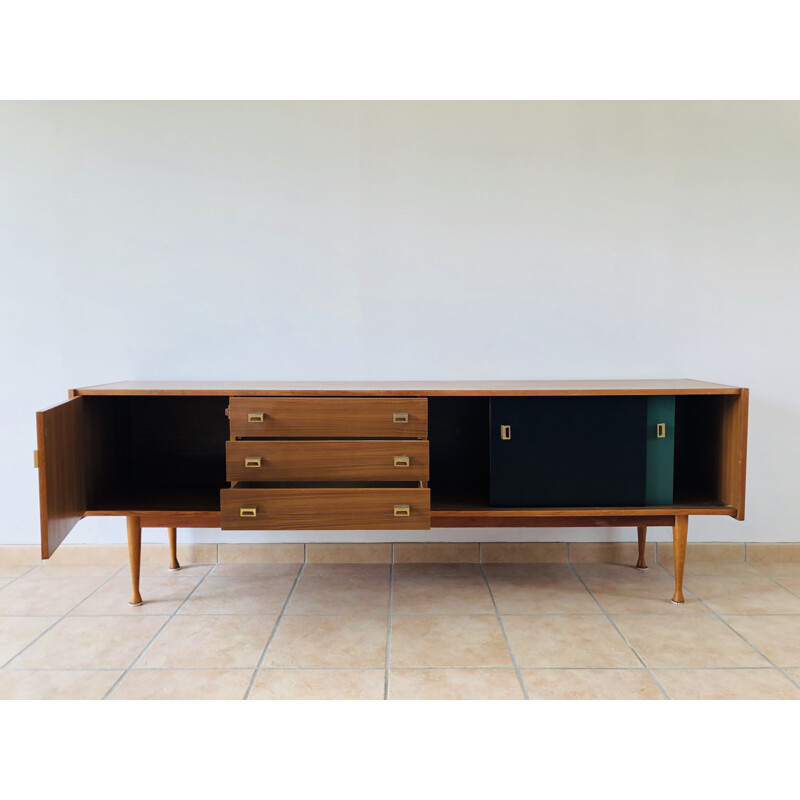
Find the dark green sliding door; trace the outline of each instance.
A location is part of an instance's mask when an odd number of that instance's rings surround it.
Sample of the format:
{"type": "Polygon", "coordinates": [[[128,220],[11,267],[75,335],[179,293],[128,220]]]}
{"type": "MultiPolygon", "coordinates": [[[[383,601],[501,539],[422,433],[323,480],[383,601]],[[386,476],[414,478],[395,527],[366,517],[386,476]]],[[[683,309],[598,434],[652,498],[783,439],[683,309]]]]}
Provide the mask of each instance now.
{"type": "Polygon", "coordinates": [[[674,448],[675,402],[672,396],[561,396],[555,397],[492,397],[490,413],[490,504],[499,507],[597,507],[667,505],[672,503],[674,448]]]}

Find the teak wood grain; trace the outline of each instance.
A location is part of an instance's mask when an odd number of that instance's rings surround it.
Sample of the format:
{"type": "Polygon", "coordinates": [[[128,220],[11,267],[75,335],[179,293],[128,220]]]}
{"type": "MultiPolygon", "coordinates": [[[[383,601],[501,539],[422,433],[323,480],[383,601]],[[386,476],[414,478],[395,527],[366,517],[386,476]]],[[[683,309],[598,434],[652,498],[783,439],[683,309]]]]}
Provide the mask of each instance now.
{"type": "Polygon", "coordinates": [[[88,456],[85,445],[84,399],[77,397],[59,405],[36,414],[38,456],[40,516],[41,530],[41,551],[43,560],[49,558],[86,511],[86,486],[89,473],[88,456]]]}
{"type": "Polygon", "coordinates": [[[221,490],[222,529],[227,530],[365,530],[410,529],[422,530],[430,528],[430,490],[422,488],[232,488],[221,490]],[[394,516],[394,505],[409,505],[410,516],[394,516]],[[255,507],[257,515],[253,517],[240,517],[241,507],[255,507]]]}
{"type": "Polygon", "coordinates": [[[667,380],[577,380],[445,381],[280,382],[166,381],[124,381],[70,390],[79,395],[194,395],[253,396],[267,395],[280,396],[459,396],[598,395],[638,394],[642,395],[671,394],[740,394],[740,387],[688,379],[671,379],[667,380]]]}
{"type": "Polygon", "coordinates": [[[720,423],[719,441],[720,479],[717,489],[719,497],[727,504],[736,510],[735,519],[743,521],[745,513],[746,461],[749,390],[744,388],[739,396],[720,398],[723,408],[720,423]]]}
{"type": "Polygon", "coordinates": [[[274,438],[427,438],[427,398],[283,398],[265,397],[253,398],[231,397],[229,411],[231,438],[269,437],[274,438]],[[263,422],[247,421],[251,414],[263,414],[263,422]],[[407,422],[395,421],[395,415],[406,415],[407,422]]]}
{"type": "Polygon", "coordinates": [[[356,441],[323,440],[271,441],[227,441],[226,448],[227,480],[232,481],[367,481],[428,480],[429,466],[429,443],[422,440],[356,441]],[[407,459],[408,466],[395,466],[395,458],[407,459]],[[260,459],[260,465],[246,466],[246,459],[260,459]]]}

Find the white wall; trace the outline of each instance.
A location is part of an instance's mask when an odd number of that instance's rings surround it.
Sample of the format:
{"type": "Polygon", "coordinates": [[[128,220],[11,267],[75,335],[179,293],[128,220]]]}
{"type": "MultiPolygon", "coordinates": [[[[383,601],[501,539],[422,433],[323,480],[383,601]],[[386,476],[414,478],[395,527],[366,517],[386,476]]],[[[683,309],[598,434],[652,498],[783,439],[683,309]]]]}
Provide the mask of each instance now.
{"type": "MultiPolygon", "coordinates": [[[[798,304],[800,292],[800,103],[390,103],[114,103],[0,103],[0,367],[5,385],[0,397],[0,483],[4,499],[0,543],[38,542],[34,411],[65,399],[67,388],[126,379],[482,379],[687,377],[750,386],[751,394],[747,520],[693,518],[689,535],[696,540],[800,541],[795,515],[800,409],[798,304]]],[[[473,531],[434,531],[435,539],[631,539],[633,530],[473,531]]],[[[123,521],[93,519],[80,522],[68,542],[124,541],[123,521]]],[[[318,533],[303,540],[361,540],[365,535],[318,533]]],[[[237,541],[296,539],[284,534],[243,535],[237,541]]],[[[186,537],[217,542],[218,531],[197,531],[186,537]]]]}

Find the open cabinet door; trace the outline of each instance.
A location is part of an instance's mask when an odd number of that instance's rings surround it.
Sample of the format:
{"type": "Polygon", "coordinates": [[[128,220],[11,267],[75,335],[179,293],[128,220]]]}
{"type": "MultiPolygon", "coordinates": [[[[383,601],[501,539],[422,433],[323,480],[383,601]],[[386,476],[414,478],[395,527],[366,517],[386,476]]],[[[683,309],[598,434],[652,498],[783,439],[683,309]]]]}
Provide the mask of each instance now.
{"type": "Polygon", "coordinates": [[[79,396],[59,405],[36,414],[37,428],[42,558],[48,559],[87,510],[86,489],[84,419],[84,398],[79,396]]]}

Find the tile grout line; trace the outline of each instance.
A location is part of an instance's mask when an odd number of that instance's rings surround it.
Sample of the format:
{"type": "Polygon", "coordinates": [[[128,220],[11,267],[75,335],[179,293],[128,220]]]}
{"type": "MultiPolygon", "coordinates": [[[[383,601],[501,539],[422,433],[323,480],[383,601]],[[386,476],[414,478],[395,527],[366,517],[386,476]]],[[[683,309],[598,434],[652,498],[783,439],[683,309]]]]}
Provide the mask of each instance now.
{"type": "Polygon", "coordinates": [[[31,647],[58,624],[68,617],[70,613],[76,609],[118,575],[125,567],[123,566],[113,573],[95,589],[83,598],[66,612],[55,620],[52,625],[49,626],[30,642],[21,650],[14,655],[0,667],[0,669],[5,669],[8,665],[31,647]]]}
{"type": "Polygon", "coordinates": [[[480,563],[479,567],[492,602],[499,625],[508,649],[512,664],[521,687],[523,695],[523,699],[528,700],[530,699],[528,691],[523,677],[515,656],[509,639],[490,584],[482,563],[480,563]]]}
{"type": "Polygon", "coordinates": [[[249,699],[257,678],[270,647],[277,633],[279,627],[285,615],[287,609],[292,599],[297,586],[305,568],[307,562],[304,561],[297,574],[287,597],[280,612],[259,660],[255,668],[247,689],[242,699],[247,700],[249,699]]]}
{"type": "Polygon", "coordinates": [[[4,584],[1,588],[4,589],[11,585],[22,578],[28,575],[32,570],[36,569],[38,565],[34,564],[28,569],[20,575],[11,577],[8,583],[4,584]]]}
{"type": "Polygon", "coordinates": [[[572,563],[570,561],[570,566],[573,572],[597,605],[601,610],[603,614],[643,666],[647,671],[651,678],[661,690],[667,699],[671,700],[672,698],[649,666],[632,645],[627,638],[621,631],[614,621],[587,585],[572,563]]]}
{"type": "MultiPolygon", "coordinates": [[[[215,567],[212,565],[208,565],[208,569],[204,575],[189,593],[151,638],[128,667],[113,685],[112,685],[101,699],[104,700],[108,699],[127,675],[131,672],[142,657],[165,628],[175,617],[183,606],[184,606],[203,583],[212,573],[215,567]]],[[[147,616],[142,613],[142,617],[147,616]]]]}
{"type": "MultiPolygon", "coordinates": [[[[727,628],[733,632],[743,641],[777,670],[788,680],[800,690],[800,684],[786,673],[784,668],[779,666],[754,645],[742,634],[734,628],[718,613],[708,604],[704,600],[698,596],[699,602],[708,608],[712,615],[724,624],[727,628]]],[[[740,616],[754,616],[752,615],[737,615],[740,616]]]]}
{"type": "Polygon", "coordinates": [[[390,663],[393,599],[394,571],[394,555],[393,550],[394,546],[392,543],[392,562],[390,565],[390,585],[388,614],[387,625],[387,637],[385,659],[384,700],[388,700],[389,695],[390,675],[390,663]]]}

